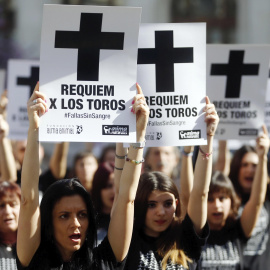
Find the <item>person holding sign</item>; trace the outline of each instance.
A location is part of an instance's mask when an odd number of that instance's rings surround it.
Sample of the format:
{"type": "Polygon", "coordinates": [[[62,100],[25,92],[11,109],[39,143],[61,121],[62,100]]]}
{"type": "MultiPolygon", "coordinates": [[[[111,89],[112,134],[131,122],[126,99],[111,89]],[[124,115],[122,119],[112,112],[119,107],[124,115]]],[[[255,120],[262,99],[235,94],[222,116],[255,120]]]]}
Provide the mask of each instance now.
{"type": "MultiPolygon", "coordinates": [[[[123,268],[130,243],[133,225],[134,202],[141,169],[143,150],[139,148],[131,148],[120,179],[119,194],[115,201],[107,236],[98,247],[94,248],[96,237],[96,228],[93,208],[90,195],[76,179],[70,179],[60,180],[50,186],[44,194],[40,207],[38,201],[38,179],[39,173],[38,150],[38,133],[40,118],[46,111],[48,107],[43,94],[38,91],[38,84],[28,102],[29,128],[27,145],[22,172],[22,199],[18,229],[17,250],[17,259],[18,269],[119,269],[123,268]]],[[[132,111],[136,111],[136,120],[137,142],[143,142],[145,135],[149,112],[149,109],[145,102],[141,88],[137,86],[138,93],[135,97],[132,111]]]]}
{"type": "Polygon", "coordinates": [[[210,234],[206,245],[203,249],[198,269],[244,269],[243,249],[245,248],[246,242],[251,235],[259,216],[265,198],[267,186],[267,154],[269,147],[269,140],[267,130],[264,125],[264,134],[258,137],[257,142],[256,151],[259,161],[252,184],[249,198],[242,210],[241,216],[238,218],[238,213],[239,201],[233,186],[231,180],[222,173],[217,171],[213,176],[210,185],[210,189],[208,197],[208,211],[207,220],[210,227],[210,234]]]}
{"type": "MultiPolygon", "coordinates": [[[[205,116],[205,120],[207,124],[207,133],[208,145],[199,146],[201,153],[198,157],[195,169],[194,180],[194,184],[190,196],[187,208],[187,213],[183,221],[180,217],[180,197],[176,186],[170,177],[161,172],[147,172],[141,175],[138,189],[135,201],[135,219],[133,236],[126,265],[126,269],[185,269],[191,269],[195,267],[194,263],[200,258],[201,248],[205,244],[209,231],[206,221],[207,211],[207,196],[211,176],[212,164],[212,149],[213,139],[219,119],[214,106],[206,96],[205,116]]],[[[116,155],[120,157],[126,154],[119,144],[117,144],[116,155]]],[[[120,168],[120,160],[116,160],[115,166],[120,168]]],[[[116,195],[118,185],[116,181],[116,195]]],[[[116,175],[114,179],[118,179],[116,175]]]]}

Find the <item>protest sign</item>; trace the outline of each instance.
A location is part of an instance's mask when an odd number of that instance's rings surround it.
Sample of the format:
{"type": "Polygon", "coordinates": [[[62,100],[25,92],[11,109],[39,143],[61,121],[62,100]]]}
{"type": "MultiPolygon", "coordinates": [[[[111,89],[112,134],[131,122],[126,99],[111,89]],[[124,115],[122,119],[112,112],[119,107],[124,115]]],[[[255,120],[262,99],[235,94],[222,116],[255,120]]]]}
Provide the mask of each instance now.
{"type": "Polygon", "coordinates": [[[12,59],[8,61],[7,78],[8,101],[7,110],[7,120],[10,128],[9,133],[9,138],[16,140],[23,140],[27,138],[28,126],[27,102],[33,91],[35,86],[39,79],[39,61],[35,60],[30,60],[12,59]]]}
{"type": "Polygon", "coordinates": [[[180,146],[187,145],[206,144],[206,127],[202,110],[205,105],[206,81],[206,27],[205,23],[185,23],[183,24],[174,23],[170,24],[141,24],[139,35],[138,64],[138,82],[142,87],[148,105],[150,109],[150,114],[146,136],[147,146],[180,146]]]}
{"type": "Polygon", "coordinates": [[[267,127],[269,135],[270,133],[270,68],[269,70],[267,84],[266,96],[265,103],[265,123],[267,127]]]}
{"type": "Polygon", "coordinates": [[[137,45],[141,8],[117,7],[50,5],[44,5],[41,45],[41,58],[40,89],[48,96],[49,111],[41,118],[40,133],[40,141],[60,141],[120,142],[136,141],[136,130],[135,115],[130,112],[132,99],[136,93],[137,53],[137,45]]]}
{"type": "Polygon", "coordinates": [[[0,94],[2,94],[4,90],[5,84],[5,70],[4,69],[0,69],[0,94]]]}
{"type": "Polygon", "coordinates": [[[266,86],[268,74],[270,53],[268,46],[252,45],[207,45],[207,93],[214,104],[220,119],[219,125],[216,134],[216,138],[222,140],[234,139],[239,140],[248,140],[256,138],[259,134],[259,131],[264,121],[264,113],[266,86]]]}

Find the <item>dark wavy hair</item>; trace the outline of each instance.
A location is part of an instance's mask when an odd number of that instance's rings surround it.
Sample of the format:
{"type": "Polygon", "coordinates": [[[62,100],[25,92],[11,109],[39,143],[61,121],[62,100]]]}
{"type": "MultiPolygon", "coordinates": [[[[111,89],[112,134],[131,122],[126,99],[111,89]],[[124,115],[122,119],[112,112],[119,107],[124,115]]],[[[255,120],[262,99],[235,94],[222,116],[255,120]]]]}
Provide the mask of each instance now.
{"type": "Polygon", "coordinates": [[[105,188],[106,188],[107,185],[109,180],[110,175],[114,172],[114,164],[110,162],[104,162],[99,165],[94,175],[92,186],[92,191],[91,191],[93,203],[94,207],[98,214],[102,213],[103,203],[101,197],[101,190],[105,188]]]}
{"type": "Polygon", "coordinates": [[[135,221],[134,228],[137,230],[142,230],[145,224],[145,220],[148,207],[148,199],[152,191],[159,190],[159,191],[168,192],[174,195],[178,202],[175,213],[175,217],[170,227],[166,231],[161,233],[157,243],[158,247],[157,253],[163,258],[162,263],[162,269],[166,269],[166,266],[170,260],[174,263],[181,264],[186,268],[188,268],[188,262],[191,261],[182,249],[180,248],[178,236],[179,230],[181,209],[180,211],[180,199],[177,187],[176,186],[171,178],[165,174],[160,172],[146,172],[141,175],[136,195],[135,204],[135,213],[134,211],[135,221]]]}
{"type": "Polygon", "coordinates": [[[226,221],[226,226],[231,226],[236,221],[238,214],[238,209],[240,205],[240,201],[236,193],[232,183],[230,179],[221,172],[220,171],[217,171],[213,172],[210,184],[209,191],[208,200],[214,192],[224,192],[231,200],[231,207],[229,215],[226,221]]]}
{"type": "Polygon", "coordinates": [[[72,262],[72,269],[89,269],[93,263],[92,258],[92,251],[96,243],[96,226],[94,210],[90,194],[86,190],[76,178],[59,180],[58,180],[47,189],[42,199],[40,207],[41,217],[41,242],[40,249],[41,253],[40,257],[42,261],[38,261],[39,267],[40,270],[40,265],[44,264],[44,270],[48,265],[51,267],[56,267],[62,264],[62,259],[54,241],[53,229],[52,214],[55,205],[62,197],[78,195],[82,198],[86,205],[89,223],[86,239],[82,247],[77,251],[74,254],[72,262]]]}
{"type": "Polygon", "coordinates": [[[239,183],[239,172],[240,170],[243,157],[248,153],[252,152],[256,154],[257,154],[255,148],[249,145],[244,145],[236,151],[233,156],[230,167],[229,179],[232,181],[233,185],[238,196],[240,196],[240,199],[244,194],[244,192],[240,184],[239,183]]]}

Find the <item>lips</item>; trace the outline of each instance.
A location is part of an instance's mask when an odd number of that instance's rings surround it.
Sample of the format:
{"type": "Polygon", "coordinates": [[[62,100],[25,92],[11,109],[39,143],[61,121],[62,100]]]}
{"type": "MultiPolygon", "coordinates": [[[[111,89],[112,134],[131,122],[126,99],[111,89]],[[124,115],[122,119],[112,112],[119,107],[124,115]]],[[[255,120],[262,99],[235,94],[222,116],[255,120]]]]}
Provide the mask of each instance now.
{"type": "Polygon", "coordinates": [[[249,182],[252,182],[253,181],[253,177],[245,177],[245,180],[249,182]]]}
{"type": "Polygon", "coordinates": [[[166,221],[167,220],[156,220],[155,222],[159,225],[163,225],[166,221]]]}
{"type": "Polygon", "coordinates": [[[6,218],[8,219],[4,219],[4,222],[9,224],[10,223],[14,222],[13,221],[13,219],[11,218],[6,218]]]}
{"type": "Polygon", "coordinates": [[[79,233],[75,233],[77,234],[73,234],[68,237],[74,242],[76,242],[80,241],[81,237],[81,234],[79,233]]]}
{"type": "Polygon", "coordinates": [[[213,213],[213,216],[217,218],[219,218],[223,216],[223,213],[219,212],[217,213],[213,213]]]}

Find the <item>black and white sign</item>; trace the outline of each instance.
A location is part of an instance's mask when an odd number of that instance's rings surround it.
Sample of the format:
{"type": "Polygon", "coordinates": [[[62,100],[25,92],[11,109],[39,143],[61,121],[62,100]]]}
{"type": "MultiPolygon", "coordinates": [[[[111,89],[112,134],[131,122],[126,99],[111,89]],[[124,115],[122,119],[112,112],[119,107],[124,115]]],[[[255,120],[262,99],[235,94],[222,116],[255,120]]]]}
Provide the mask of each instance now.
{"type": "Polygon", "coordinates": [[[270,133],[270,67],[269,69],[267,85],[266,95],[265,104],[265,123],[267,127],[269,135],[270,133]]]}
{"type": "Polygon", "coordinates": [[[138,62],[138,82],[142,87],[148,104],[150,109],[150,116],[146,133],[147,146],[176,146],[187,145],[206,144],[206,127],[202,110],[205,104],[206,88],[205,90],[206,82],[205,76],[206,72],[206,27],[205,23],[193,23],[179,24],[142,24],[140,28],[139,39],[138,62]]]}
{"type": "Polygon", "coordinates": [[[215,137],[221,140],[233,139],[242,140],[249,140],[257,137],[264,121],[264,114],[266,87],[269,67],[270,50],[270,46],[250,45],[207,45],[207,93],[211,100],[215,105],[220,118],[219,126],[215,137]]]}
{"type": "Polygon", "coordinates": [[[50,5],[44,5],[41,45],[41,62],[40,89],[48,96],[49,111],[41,118],[40,135],[40,141],[80,141],[103,142],[121,142],[136,141],[136,130],[135,115],[130,112],[132,99],[136,93],[137,51],[138,36],[141,8],[113,7],[50,5]]]}
{"type": "Polygon", "coordinates": [[[3,93],[5,85],[5,70],[4,69],[0,69],[0,94],[3,93]]]}
{"type": "Polygon", "coordinates": [[[11,59],[8,63],[7,78],[8,100],[9,100],[7,108],[7,119],[10,127],[9,136],[12,139],[18,140],[22,140],[27,138],[27,133],[29,124],[28,121],[27,106],[27,102],[33,91],[36,84],[39,80],[39,61],[31,60],[27,60],[11,59]]]}

